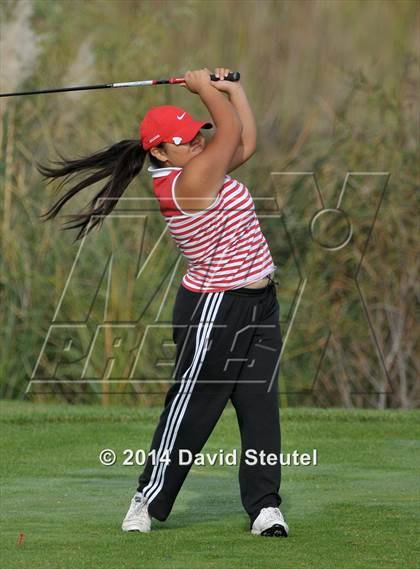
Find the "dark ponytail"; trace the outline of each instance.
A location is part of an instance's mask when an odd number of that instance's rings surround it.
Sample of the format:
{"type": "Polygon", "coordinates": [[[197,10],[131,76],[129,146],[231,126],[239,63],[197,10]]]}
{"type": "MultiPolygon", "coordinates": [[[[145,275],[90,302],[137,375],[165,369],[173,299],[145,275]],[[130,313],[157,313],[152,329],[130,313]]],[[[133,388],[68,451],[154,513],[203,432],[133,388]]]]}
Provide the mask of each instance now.
{"type": "MultiPolygon", "coordinates": [[[[149,151],[145,151],[138,140],[123,140],[111,146],[88,156],[72,160],[66,159],[60,154],[61,161],[51,162],[60,166],[56,168],[51,168],[37,163],[37,170],[46,178],[64,178],[57,187],[57,192],[80,172],[85,171],[94,171],[90,175],[82,180],[68,191],[45,213],[40,216],[45,221],[55,217],[68,200],[83,189],[108,177],[110,178],[89,204],[87,212],[63,216],[73,218],[64,224],[76,223],[62,229],[81,228],[74,242],[88,234],[96,226],[101,227],[105,217],[115,208],[119,199],[132,180],[141,172],[147,154],[151,163],[155,167],[163,167],[162,163],[152,156],[149,151]]],[[[163,147],[164,143],[158,146],[163,147]]]]}

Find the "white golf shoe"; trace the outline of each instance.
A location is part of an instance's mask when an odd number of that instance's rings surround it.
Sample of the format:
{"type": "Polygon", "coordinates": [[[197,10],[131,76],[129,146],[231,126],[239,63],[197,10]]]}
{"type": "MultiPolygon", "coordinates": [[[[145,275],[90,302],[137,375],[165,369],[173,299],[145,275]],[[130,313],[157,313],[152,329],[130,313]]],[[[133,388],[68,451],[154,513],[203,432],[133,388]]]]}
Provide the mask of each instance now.
{"type": "Polygon", "coordinates": [[[262,508],[257,518],[255,519],[251,529],[251,534],[274,537],[287,537],[289,532],[288,526],[284,519],[282,514],[278,507],[270,507],[266,508],[262,508]]]}
{"type": "Polygon", "coordinates": [[[151,517],[148,512],[148,506],[146,498],[141,493],[137,492],[132,499],[129,509],[122,523],[122,530],[127,532],[131,531],[148,532],[151,530],[151,517]]]}

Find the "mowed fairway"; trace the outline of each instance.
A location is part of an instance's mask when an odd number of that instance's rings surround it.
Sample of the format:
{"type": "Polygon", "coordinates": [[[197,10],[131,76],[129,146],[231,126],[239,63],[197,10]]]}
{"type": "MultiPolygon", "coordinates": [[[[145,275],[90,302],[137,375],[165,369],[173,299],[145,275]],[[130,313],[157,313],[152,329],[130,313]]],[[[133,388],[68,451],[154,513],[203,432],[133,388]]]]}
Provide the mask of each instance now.
{"type": "MultiPolygon", "coordinates": [[[[57,405],[50,406],[19,402],[2,402],[1,407],[1,567],[5,569],[94,569],[98,568],[227,569],[323,569],[418,568],[420,417],[420,412],[293,409],[282,411],[283,452],[318,450],[318,466],[284,467],[282,485],[283,511],[290,526],[289,539],[255,537],[248,532],[248,518],[241,505],[237,478],[238,466],[193,466],[167,521],[163,523],[155,521],[151,534],[123,533],[120,526],[132,496],[141,467],[122,465],[123,449],[147,449],[161,408],[84,407],[57,405]],[[97,456],[103,448],[113,448],[118,454],[117,464],[108,468],[101,465],[97,456]],[[17,546],[19,530],[23,531],[23,542],[17,546]]],[[[233,408],[229,404],[203,451],[208,452],[239,448],[239,433],[233,408]]]]}

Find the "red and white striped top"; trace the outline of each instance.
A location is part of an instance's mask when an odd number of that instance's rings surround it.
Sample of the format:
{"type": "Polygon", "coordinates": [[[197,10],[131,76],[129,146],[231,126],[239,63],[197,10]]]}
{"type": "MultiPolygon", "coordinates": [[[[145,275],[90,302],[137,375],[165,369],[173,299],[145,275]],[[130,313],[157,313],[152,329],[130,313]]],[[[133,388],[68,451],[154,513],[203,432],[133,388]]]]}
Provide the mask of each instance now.
{"type": "Polygon", "coordinates": [[[207,208],[193,214],[185,212],[177,204],[174,192],[176,181],[182,171],[181,167],[154,168],[150,166],[147,170],[152,173],[154,194],[159,201],[160,209],[167,223],[170,233],[178,247],[188,261],[188,270],[182,281],[183,286],[194,292],[217,292],[241,287],[263,278],[277,269],[273,262],[267,242],[261,230],[255,211],[255,204],[246,186],[227,175],[215,201],[207,208]]]}

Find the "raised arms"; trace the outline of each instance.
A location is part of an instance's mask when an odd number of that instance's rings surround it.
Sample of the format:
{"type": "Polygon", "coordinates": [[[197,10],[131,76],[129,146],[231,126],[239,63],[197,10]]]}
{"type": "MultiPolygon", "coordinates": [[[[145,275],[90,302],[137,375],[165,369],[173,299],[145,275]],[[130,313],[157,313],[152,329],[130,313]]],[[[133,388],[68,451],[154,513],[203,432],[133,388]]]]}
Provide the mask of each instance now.
{"type": "Polygon", "coordinates": [[[196,71],[189,71],[184,75],[185,81],[189,90],[198,94],[212,116],[216,129],[216,133],[201,153],[188,162],[176,182],[176,198],[181,208],[185,211],[201,210],[207,208],[213,201],[224,182],[224,178],[240,145],[242,130],[242,124],[235,108],[213,84],[210,79],[210,72],[207,68],[196,71]]]}
{"type": "Polygon", "coordinates": [[[227,68],[215,68],[215,75],[222,79],[218,82],[212,82],[212,85],[217,89],[228,94],[229,100],[237,112],[242,125],[242,129],[240,142],[229,164],[227,172],[231,171],[238,167],[245,162],[255,153],[257,138],[257,128],[255,118],[242,85],[239,81],[237,82],[224,81],[222,78],[231,71],[227,68]]]}

